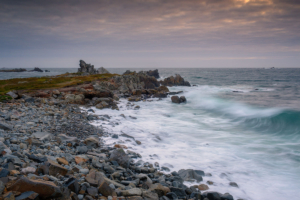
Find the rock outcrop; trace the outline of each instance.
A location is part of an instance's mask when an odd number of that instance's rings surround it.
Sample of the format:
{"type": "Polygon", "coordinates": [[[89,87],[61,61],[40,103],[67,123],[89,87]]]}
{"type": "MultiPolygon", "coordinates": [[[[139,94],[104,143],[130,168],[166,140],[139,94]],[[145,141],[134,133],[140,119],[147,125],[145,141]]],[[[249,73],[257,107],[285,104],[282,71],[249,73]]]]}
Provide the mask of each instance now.
{"type": "Polygon", "coordinates": [[[88,64],[84,61],[82,60],[78,61],[80,62],[79,64],[80,68],[78,68],[78,72],[86,74],[110,74],[110,72],[103,67],[100,67],[100,68],[96,70],[94,67],[94,65],[88,64]]]}
{"type": "Polygon", "coordinates": [[[78,72],[91,74],[95,74],[97,73],[95,69],[94,70],[94,65],[84,63],[86,62],[82,60],[80,60],[79,63],[80,68],[78,68],[78,72]]]}
{"type": "Polygon", "coordinates": [[[150,70],[146,72],[147,75],[152,76],[156,78],[160,78],[158,71],[158,69],[154,69],[156,70],[150,70]]]}
{"type": "Polygon", "coordinates": [[[189,82],[184,80],[180,75],[176,74],[175,78],[174,76],[169,76],[171,77],[166,78],[162,81],[160,81],[161,84],[165,86],[191,86],[189,82]]]}

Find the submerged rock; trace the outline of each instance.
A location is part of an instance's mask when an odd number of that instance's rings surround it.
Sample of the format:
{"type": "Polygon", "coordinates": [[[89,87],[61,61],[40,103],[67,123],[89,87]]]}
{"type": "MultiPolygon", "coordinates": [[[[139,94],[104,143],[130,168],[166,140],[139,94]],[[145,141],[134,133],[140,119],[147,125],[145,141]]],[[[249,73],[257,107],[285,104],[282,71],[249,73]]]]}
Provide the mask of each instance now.
{"type": "Polygon", "coordinates": [[[186,102],[186,100],[185,96],[177,97],[179,96],[172,96],[171,99],[173,103],[179,103],[177,104],[182,103],[186,102]]]}

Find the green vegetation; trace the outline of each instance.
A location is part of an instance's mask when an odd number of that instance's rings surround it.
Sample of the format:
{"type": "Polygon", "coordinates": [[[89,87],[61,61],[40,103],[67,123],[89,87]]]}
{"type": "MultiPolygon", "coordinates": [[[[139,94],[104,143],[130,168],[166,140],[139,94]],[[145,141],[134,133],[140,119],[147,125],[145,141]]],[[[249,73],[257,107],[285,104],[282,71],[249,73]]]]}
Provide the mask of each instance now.
{"type": "Polygon", "coordinates": [[[61,88],[74,85],[78,85],[86,83],[89,83],[96,80],[100,80],[104,81],[109,79],[114,76],[117,76],[117,74],[99,74],[84,76],[78,73],[66,73],[68,74],[57,75],[59,76],[45,77],[41,77],[23,78],[19,78],[4,80],[0,80],[0,99],[5,98],[5,94],[10,91],[15,90],[21,90],[26,91],[42,89],[50,89],[61,88]]]}

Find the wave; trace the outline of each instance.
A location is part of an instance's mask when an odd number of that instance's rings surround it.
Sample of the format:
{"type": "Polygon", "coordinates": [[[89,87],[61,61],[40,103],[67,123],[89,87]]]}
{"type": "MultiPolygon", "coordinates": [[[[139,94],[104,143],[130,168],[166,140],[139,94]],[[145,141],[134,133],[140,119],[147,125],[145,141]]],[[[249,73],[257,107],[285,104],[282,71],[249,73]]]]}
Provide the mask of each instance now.
{"type": "Polygon", "coordinates": [[[202,110],[207,111],[212,114],[225,118],[229,119],[233,123],[237,123],[237,125],[256,130],[260,132],[266,132],[276,134],[283,134],[287,135],[292,134],[296,134],[300,136],[300,111],[281,108],[262,108],[253,106],[246,104],[215,97],[208,95],[198,94],[191,92],[187,98],[187,99],[191,99],[191,106],[197,105],[195,106],[202,110]]]}

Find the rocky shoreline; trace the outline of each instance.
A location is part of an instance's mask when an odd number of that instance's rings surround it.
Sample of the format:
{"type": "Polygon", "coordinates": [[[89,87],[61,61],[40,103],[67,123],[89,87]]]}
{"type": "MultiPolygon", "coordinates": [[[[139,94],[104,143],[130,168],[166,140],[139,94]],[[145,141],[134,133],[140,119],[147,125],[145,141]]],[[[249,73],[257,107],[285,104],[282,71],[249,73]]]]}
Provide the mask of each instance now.
{"type": "MultiPolygon", "coordinates": [[[[131,135],[115,135],[89,123],[95,120],[109,120],[110,116],[106,115],[103,109],[103,115],[95,115],[90,107],[94,106],[98,109],[110,108],[118,110],[119,98],[126,98],[129,102],[146,101],[151,98],[166,98],[172,95],[166,86],[178,85],[191,86],[179,74],[159,82],[156,78],[159,72],[127,72],[123,75],[113,77],[107,81],[96,81],[72,87],[48,90],[26,91],[11,91],[12,100],[0,104],[0,144],[1,152],[0,191],[2,199],[78,199],[151,200],[199,199],[204,200],[230,200],[234,198],[228,193],[224,194],[207,190],[208,186],[202,183],[202,177],[211,175],[200,170],[186,169],[172,172],[156,163],[142,163],[137,161],[141,159],[139,152],[133,152],[123,145],[119,144],[112,146],[105,144],[103,137],[128,137],[132,139],[131,135]],[[194,181],[195,185],[189,187],[184,184],[185,181],[194,181]]],[[[178,98],[180,103],[187,100],[182,97],[178,98]]],[[[140,141],[135,140],[137,145],[141,145],[140,141]]],[[[238,187],[233,182],[231,186],[238,187]]]]}

